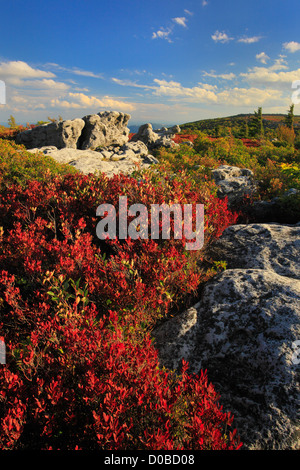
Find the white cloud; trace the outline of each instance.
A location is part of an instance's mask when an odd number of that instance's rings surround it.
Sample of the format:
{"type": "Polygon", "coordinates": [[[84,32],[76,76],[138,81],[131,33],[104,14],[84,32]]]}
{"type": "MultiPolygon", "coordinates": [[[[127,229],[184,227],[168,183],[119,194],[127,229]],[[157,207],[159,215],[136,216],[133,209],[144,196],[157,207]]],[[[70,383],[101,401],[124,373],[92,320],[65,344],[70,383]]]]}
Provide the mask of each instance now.
{"type": "Polygon", "coordinates": [[[38,69],[33,68],[25,62],[21,61],[11,61],[7,62],[0,62],[0,76],[8,82],[12,79],[20,79],[20,80],[32,78],[53,78],[56,76],[51,72],[49,72],[38,69]]]}
{"type": "Polygon", "coordinates": [[[255,87],[249,88],[241,88],[235,87],[235,88],[223,91],[218,94],[218,100],[219,104],[234,106],[256,106],[261,105],[269,103],[278,103],[282,99],[282,95],[281,91],[272,89],[260,89],[255,87]]]}
{"type": "Polygon", "coordinates": [[[193,14],[194,13],[190,11],[186,9],[185,8],[184,12],[189,15],[192,16],[193,14]]]}
{"type": "Polygon", "coordinates": [[[97,73],[91,72],[93,71],[82,70],[75,67],[71,68],[65,67],[55,63],[48,63],[47,66],[53,67],[60,71],[62,71],[81,76],[96,78],[100,78],[103,79],[103,74],[97,73]]]}
{"type": "Polygon", "coordinates": [[[262,53],[256,54],[256,59],[261,62],[261,63],[266,64],[267,62],[270,58],[265,52],[260,52],[262,53]]]}
{"type": "Polygon", "coordinates": [[[164,39],[171,43],[172,41],[169,36],[172,32],[172,29],[170,28],[166,29],[162,28],[156,32],[153,32],[152,37],[152,39],[158,39],[156,38],[163,39],[164,39]]]}
{"type": "Polygon", "coordinates": [[[208,5],[208,1],[206,0],[202,0],[202,6],[204,6],[208,5]]]}
{"type": "Polygon", "coordinates": [[[190,88],[182,86],[179,82],[154,79],[154,81],[157,85],[156,89],[153,93],[159,96],[168,96],[172,98],[176,98],[181,97],[187,100],[196,100],[200,102],[216,102],[217,98],[215,94],[212,90],[207,88],[203,86],[197,86],[190,88]]]}
{"type": "Polygon", "coordinates": [[[289,52],[294,53],[300,50],[300,43],[293,41],[289,42],[287,42],[283,44],[284,48],[289,51],[289,52]]]}
{"type": "Polygon", "coordinates": [[[70,102],[70,106],[80,107],[75,104],[81,105],[82,108],[104,108],[124,110],[132,111],[135,107],[131,103],[123,101],[107,96],[102,97],[101,99],[94,96],[89,96],[83,93],[73,93],[69,92],[68,96],[75,101],[70,102]]]}
{"type": "Polygon", "coordinates": [[[131,80],[124,79],[112,78],[112,81],[122,86],[126,86],[138,88],[149,89],[155,89],[155,87],[154,86],[142,85],[135,82],[131,80]]]}
{"type": "Polygon", "coordinates": [[[260,36],[254,36],[252,37],[247,37],[238,39],[238,42],[248,44],[250,44],[258,42],[261,38],[260,36]]]}
{"type": "Polygon", "coordinates": [[[300,74],[300,69],[292,71],[277,71],[280,65],[274,65],[269,68],[265,67],[254,67],[246,73],[241,73],[240,76],[250,82],[262,85],[267,85],[274,84],[287,86],[287,85],[291,86],[291,83],[299,78],[300,74]]]}
{"type": "Polygon", "coordinates": [[[217,30],[211,37],[216,42],[226,43],[234,39],[229,37],[228,36],[225,32],[221,32],[217,30]]]}
{"type": "Polygon", "coordinates": [[[187,27],[187,23],[186,25],[187,19],[184,17],[175,17],[177,18],[173,18],[173,21],[179,25],[184,26],[182,27],[187,27]]]}
{"type": "Polygon", "coordinates": [[[220,78],[224,80],[232,80],[237,77],[236,76],[235,74],[231,72],[231,73],[216,74],[216,73],[212,71],[213,72],[204,72],[204,76],[206,76],[214,78],[220,78]]]}

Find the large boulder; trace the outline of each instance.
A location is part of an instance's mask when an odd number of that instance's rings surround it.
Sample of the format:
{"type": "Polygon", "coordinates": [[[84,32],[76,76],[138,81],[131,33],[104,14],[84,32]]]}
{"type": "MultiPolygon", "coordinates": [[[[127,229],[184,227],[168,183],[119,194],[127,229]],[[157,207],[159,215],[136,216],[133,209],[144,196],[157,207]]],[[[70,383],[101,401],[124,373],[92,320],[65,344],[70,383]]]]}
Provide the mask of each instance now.
{"type": "Polygon", "coordinates": [[[54,122],[37,126],[32,129],[23,132],[17,135],[15,143],[24,145],[28,149],[36,147],[49,146],[54,146],[59,149],[67,147],[70,148],[77,148],[77,142],[85,125],[85,121],[82,119],[76,119],[72,120],[67,120],[54,122]]]}
{"type": "Polygon", "coordinates": [[[100,172],[105,173],[109,178],[116,174],[130,174],[135,170],[149,168],[150,165],[157,163],[157,161],[153,156],[149,155],[147,147],[141,142],[133,143],[129,142],[121,146],[114,145],[102,148],[98,151],[88,149],[86,150],[66,148],[58,149],[53,146],[47,146],[40,148],[29,149],[28,151],[34,153],[41,152],[53,158],[58,162],[64,164],[68,164],[74,167],[82,173],[86,174],[100,172]]]}
{"type": "Polygon", "coordinates": [[[231,227],[225,230],[213,249],[216,257],[227,261],[228,269],[205,285],[200,301],[193,307],[157,327],[153,333],[162,365],[180,371],[182,357],[190,363],[190,372],[199,373],[200,369],[207,370],[208,377],[220,394],[220,401],[226,411],[231,411],[235,418],[235,425],[246,449],[268,450],[283,449],[299,449],[299,407],[300,319],[300,268],[299,263],[300,241],[300,225],[256,224],[231,227]]]}
{"type": "Polygon", "coordinates": [[[217,194],[219,198],[225,198],[227,195],[229,206],[235,206],[242,202],[245,196],[249,196],[253,195],[257,188],[257,184],[254,180],[254,175],[252,171],[248,169],[243,169],[238,167],[226,165],[221,165],[219,168],[212,170],[212,175],[215,182],[218,187],[218,191],[217,194]]]}
{"type": "Polygon", "coordinates": [[[58,149],[66,148],[81,149],[81,150],[94,149],[99,146],[118,145],[123,145],[129,140],[129,129],[127,125],[131,115],[113,111],[111,112],[105,111],[97,114],[85,116],[81,119],[68,120],[64,120],[38,126],[17,135],[16,144],[23,144],[27,149],[38,148],[48,146],[54,146],[58,149]]]}
{"type": "Polygon", "coordinates": [[[97,114],[85,116],[83,118],[85,125],[79,140],[78,147],[83,150],[112,145],[123,145],[129,140],[129,129],[127,125],[131,115],[119,112],[111,112],[105,111],[97,114]]]}
{"type": "Polygon", "coordinates": [[[148,147],[149,151],[159,147],[164,147],[171,148],[177,146],[172,139],[176,134],[180,132],[180,126],[174,126],[171,128],[165,128],[153,130],[152,124],[148,123],[141,126],[140,127],[137,133],[132,136],[131,141],[134,142],[141,141],[148,147]]]}

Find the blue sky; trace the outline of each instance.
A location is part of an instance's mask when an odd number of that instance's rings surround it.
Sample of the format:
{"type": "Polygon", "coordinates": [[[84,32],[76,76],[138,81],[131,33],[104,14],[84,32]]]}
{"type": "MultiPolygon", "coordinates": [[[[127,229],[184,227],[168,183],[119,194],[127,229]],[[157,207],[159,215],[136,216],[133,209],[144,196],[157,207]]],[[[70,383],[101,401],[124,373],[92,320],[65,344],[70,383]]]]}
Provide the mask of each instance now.
{"type": "MultiPolygon", "coordinates": [[[[0,122],[5,123],[12,114],[18,123],[32,123],[52,117],[75,118],[105,110],[114,110],[130,113],[132,124],[151,122],[166,124],[182,123],[200,119],[252,112],[260,106],[268,113],[286,112],[291,103],[292,83],[300,79],[300,45],[299,22],[300,0],[152,0],[148,2],[140,0],[73,0],[31,1],[10,0],[1,3],[0,54],[0,78],[6,85],[6,104],[0,106],[0,122]]],[[[295,113],[300,115],[300,105],[296,104],[295,113]]]]}

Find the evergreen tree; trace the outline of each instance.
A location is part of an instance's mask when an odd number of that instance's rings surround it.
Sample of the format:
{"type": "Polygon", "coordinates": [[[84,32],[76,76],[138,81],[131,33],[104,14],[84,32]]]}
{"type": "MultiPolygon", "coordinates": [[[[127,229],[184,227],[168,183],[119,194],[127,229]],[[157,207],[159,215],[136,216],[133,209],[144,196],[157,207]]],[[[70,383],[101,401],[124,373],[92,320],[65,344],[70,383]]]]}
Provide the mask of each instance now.
{"type": "Polygon", "coordinates": [[[293,129],[294,125],[294,104],[292,104],[289,109],[287,116],[285,118],[285,124],[288,128],[293,129]]]}
{"type": "Polygon", "coordinates": [[[258,111],[254,111],[254,116],[251,121],[250,125],[251,131],[251,135],[252,137],[261,138],[264,134],[264,130],[262,118],[262,108],[260,107],[259,106],[258,111]]]}

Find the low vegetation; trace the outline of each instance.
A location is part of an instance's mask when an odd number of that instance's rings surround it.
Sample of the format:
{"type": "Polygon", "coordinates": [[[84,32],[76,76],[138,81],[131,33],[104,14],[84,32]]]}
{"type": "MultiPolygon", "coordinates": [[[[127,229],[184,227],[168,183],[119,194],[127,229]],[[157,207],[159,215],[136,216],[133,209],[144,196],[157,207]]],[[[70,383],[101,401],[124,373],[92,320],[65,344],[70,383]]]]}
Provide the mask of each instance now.
{"type": "Polygon", "coordinates": [[[283,146],[263,137],[243,141],[232,134],[214,137],[196,129],[184,130],[175,140],[182,143],[179,148],[157,150],[158,166],[129,176],[82,175],[66,165],[61,165],[42,154],[32,154],[14,143],[10,135],[1,130],[0,154],[0,337],[4,337],[8,362],[0,367],[0,448],[22,450],[60,449],[107,450],[221,450],[235,450],[242,446],[234,427],[234,417],[222,410],[215,390],[204,370],[197,375],[189,373],[188,365],[183,361],[181,374],[161,368],[151,334],[154,327],[195,302],[202,284],[227,267],[207,257],[206,253],[210,243],[221,235],[226,227],[237,222],[239,214],[228,209],[227,201],[218,199],[216,186],[211,178],[211,170],[222,164],[251,168],[260,184],[256,199],[280,196],[285,204],[292,204],[283,198],[285,191],[291,187],[299,189],[300,157],[295,142],[288,142],[285,133],[281,134],[283,146]],[[128,196],[128,205],[139,203],[149,206],[154,203],[205,204],[205,244],[201,251],[186,251],[184,240],[130,240],[99,240],[96,235],[96,207],[105,202],[118,207],[118,198],[123,195],[128,196]],[[186,139],[194,142],[193,146],[183,143],[186,139]]]}

